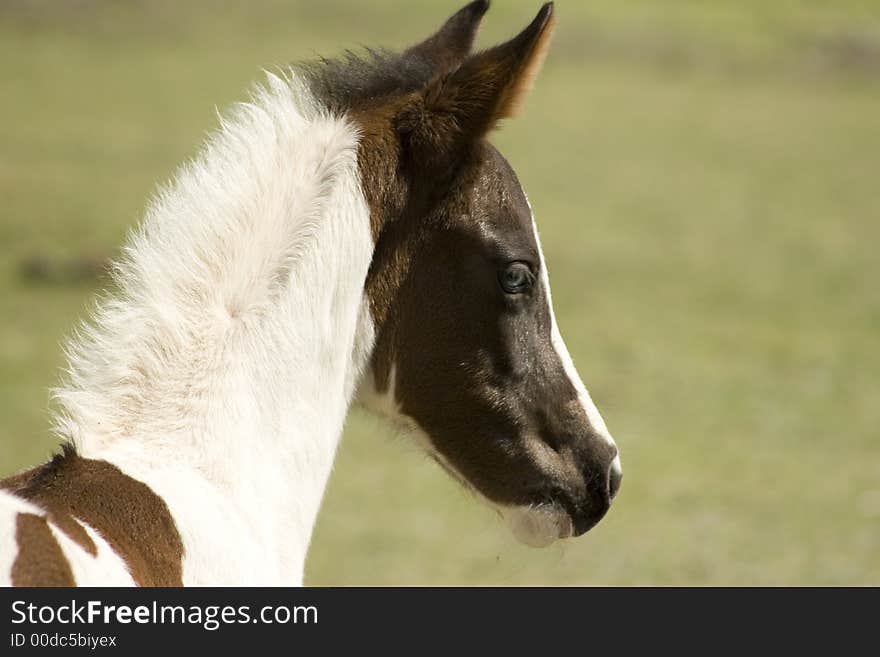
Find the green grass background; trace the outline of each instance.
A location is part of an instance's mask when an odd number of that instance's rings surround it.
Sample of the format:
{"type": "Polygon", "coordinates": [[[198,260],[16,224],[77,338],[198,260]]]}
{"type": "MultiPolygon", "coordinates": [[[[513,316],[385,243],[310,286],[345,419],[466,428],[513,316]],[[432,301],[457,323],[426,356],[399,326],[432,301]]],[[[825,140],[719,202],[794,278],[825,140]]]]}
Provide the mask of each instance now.
{"type": "MultiPolygon", "coordinates": [[[[536,211],[552,276],[557,315],[569,348],[621,448],[625,479],[611,514],[589,535],[539,551],[517,545],[497,518],[379,421],[356,412],[350,418],[314,538],[305,576],[308,584],[693,584],[697,585],[880,584],[880,3],[873,1],[738,1],[558,0],[558,36],[524,113],[494,139],[518,172],[536,211]]],[[[0,6],[0,473],[44,460],[55,446],[49,432],[47,392],[63,362],[60,346],[95,292],[89,284],[31,283],[20,276],[21,261],[36,256],[52,262],[114,251],[141,214],[148,197],[216,124],[215,109],[241,97],[262,68],[360,45],[403,46],[427,34],[458,6],[454,1],[355,0],[228,2],[5,1],[0,6]]],[[[528,23],[540,3],[496,0],[480,37],[484,46],[508,37],[528,23]]]]}

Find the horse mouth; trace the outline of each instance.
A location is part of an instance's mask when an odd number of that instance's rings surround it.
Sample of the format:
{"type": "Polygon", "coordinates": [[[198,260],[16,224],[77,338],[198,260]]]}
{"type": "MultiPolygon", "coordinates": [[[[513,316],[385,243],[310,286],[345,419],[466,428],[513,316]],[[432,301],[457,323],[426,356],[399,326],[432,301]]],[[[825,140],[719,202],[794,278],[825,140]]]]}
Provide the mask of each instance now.
{"type": "Polygon", "coordinates": [[[508,526],[516,539],[523,543],[532,547],[546,547],[561,539],[569,538],[575,534],[575,528],[571,516],[562,506],[554,502],[545,502],[537,505],[513,507],[502,510],[502,514],[508,526]]]}

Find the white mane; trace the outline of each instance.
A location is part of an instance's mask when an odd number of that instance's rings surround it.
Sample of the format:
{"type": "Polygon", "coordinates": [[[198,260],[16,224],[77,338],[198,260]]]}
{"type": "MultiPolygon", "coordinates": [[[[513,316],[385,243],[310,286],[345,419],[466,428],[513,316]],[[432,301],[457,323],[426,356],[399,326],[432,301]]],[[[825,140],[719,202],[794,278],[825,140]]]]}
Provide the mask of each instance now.
{"type": "MultiPolygon", "coordinates": [[[[229,351],[260,346],[243,344],[254,330],[269,332],[290,329],[302,319],[284,314],[297,309],[278,302],[287,286],[297,284],[297,262],[313,247],[317,223],[323,219],[339,173],[356,157],[350,131],[340,131],[338,121],[326,116],[294,73],[283,78],[269,74],[266,86],[256,88],[249,103],[238,104],[195,159],[181,167],[173,182],[161,189],[149,207],[143,222],[131,235],[114,269],[116,290],[99,302],[90,320],[67,345],[68,366],[64,383],[53,394],[61,409],[55,431],[87,451],[121,438],[145,440],[155,433],[167,434],[193,428],[185,425],[204,413],[205,388],[229,351]]],[[[260,358],[259,351],[248,350],[248,358],[260,358]]]]}
{"type": "Polygon", "coordinates": [[[66,380],[53,394],[60,407],[55,431],[73,443],[82,457],[105,460],[148,486],[167,503],[184,543],[184,584],[301,584],[306,552],[353,392],[373,346],[374,330],[363,290],[373,250],[369,213],[357,166],[358,132],[348,120],[325,111],[294,71],[282,78],[271,74],[249,103],[238,105],[195,160],[182,168],[151,204],[142,225],[133,233],[115,270],[116,289],[99,303],[91,319],[69,344],[66,380]]]}

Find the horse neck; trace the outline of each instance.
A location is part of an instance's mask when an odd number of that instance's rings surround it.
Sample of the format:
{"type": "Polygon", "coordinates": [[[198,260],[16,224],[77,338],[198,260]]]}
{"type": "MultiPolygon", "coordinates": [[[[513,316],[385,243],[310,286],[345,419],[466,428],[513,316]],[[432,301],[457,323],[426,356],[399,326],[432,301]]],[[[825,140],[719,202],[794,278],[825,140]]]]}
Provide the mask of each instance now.
{"type": "MultiPolygon", "coordinates": [[[[356,159],[357,135],[347,123],[318,111],[295,81],[270,78],[269,87],[243,106],[193,165],[185,169],[150,209],[143,229],[132,238],[117,277],[122,294],[103,303],[85,336],[71,346],[69,381],[55,393],[62,409],[58,431],[74,442],[83,457],[108,459],[137,477],[166,481],[170,470],[205,480],[224,505],[241,513],[254,537],[280,558],[279,570],[289,582],[301,577],[303,561],[355,385],[372,348],[372,327],[363,287],[372,254],[369,213],[360,188],[356,159]]],[[[197,522],[198,508],[184,513],[178,523],[197,522]]]]}

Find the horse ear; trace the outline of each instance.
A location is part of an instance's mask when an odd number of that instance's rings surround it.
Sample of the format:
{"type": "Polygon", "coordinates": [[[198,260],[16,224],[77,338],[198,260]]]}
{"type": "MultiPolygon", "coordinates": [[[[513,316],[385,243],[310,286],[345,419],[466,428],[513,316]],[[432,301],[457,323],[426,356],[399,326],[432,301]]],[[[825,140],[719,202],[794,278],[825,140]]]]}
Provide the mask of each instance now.
{"type": "Polygon", "coordinates": [[[456,157],[475,141],[483,138],[501,119],[514,116],[541,67],[549,45],[555,25],[553,2],[543,6],[531,24],[510,41],[469,57],[454,71],[431,82],[406,105],[398,118],[398,128],[404,140],[419,160],[453,165],[456,157]]]}
{"type": "Polygon", "coordinates": [[[470,52],[479,29],[481,20],[489,7],[489,0],[475,0],[461,9],[448,19],[440,30],[424,41],[410,48],[404,53],[404,57],[414,57],[422,60],[439,73],[446,73],[460,65],[470,52]]]}
{"type": "Polygon", "coordinates": [[[521,33],[509,41],[472,57],[459,69],[451,81],[451,93],[463,99],[470,99],[471,109],[477,116],[473,118],[479,123],[484,123],[488,131],[498,120],[515,116],[523,100],[528,93],[543,64],[552,38],[556,23],[552,2],[547,2],[540,10],[535,18],[521,33]]]}

